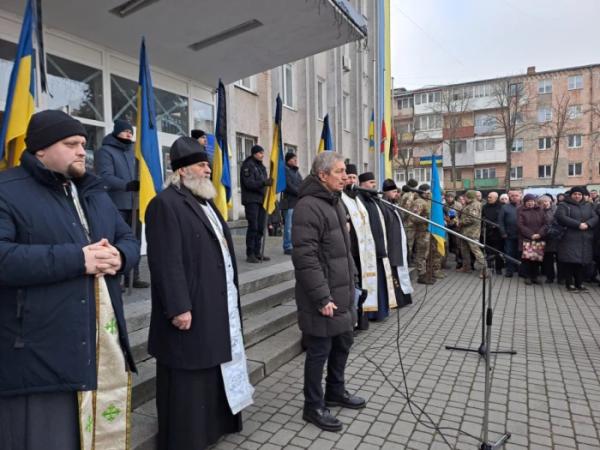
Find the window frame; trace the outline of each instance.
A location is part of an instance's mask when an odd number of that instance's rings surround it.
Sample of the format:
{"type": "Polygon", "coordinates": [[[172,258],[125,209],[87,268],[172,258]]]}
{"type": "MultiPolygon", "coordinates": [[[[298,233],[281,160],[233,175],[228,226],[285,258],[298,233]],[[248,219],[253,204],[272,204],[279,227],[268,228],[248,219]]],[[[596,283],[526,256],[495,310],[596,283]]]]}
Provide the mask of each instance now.
{"type": "Polygon", "coordinates": [[[581,177],[583,174],[583,166],[582,162],[570,162],[568,163],[567,172],[567,176],[570,177],[581,177]],[[576,168],[579,168],[579,173],[575,173],[577,172],[576,168]],[[571,174],[571,170],[573,167],[573,174],[571,174]]]}
{"type": "Polygon", "coordinates": [[[577,75],[573,75],[568,77],[568,90],[576,90],[583,89],[583,75],[579,74],[577,75]]]}
{"type": "Polygon", "coordinates": [[[281,72],[282,84],[281,82],[283,96],[282,100],[283,106],[295,110],[296,106],[296,100],[294,88],[295,87],[294,66],[292,63],[287,63],[281,66],[281,72]],[[288,70],[289,70],[291,86],[288,86],[288,82],[287,77],[288,70]]]}

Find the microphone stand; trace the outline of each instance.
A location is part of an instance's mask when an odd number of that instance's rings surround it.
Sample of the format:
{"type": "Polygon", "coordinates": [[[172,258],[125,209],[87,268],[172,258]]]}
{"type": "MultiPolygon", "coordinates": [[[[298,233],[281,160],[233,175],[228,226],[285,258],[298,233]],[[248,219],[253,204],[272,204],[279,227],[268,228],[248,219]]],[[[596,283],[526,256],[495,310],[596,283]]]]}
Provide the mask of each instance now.
{"type": "MultiPolygon", "coordinates": [[[[484,415],[482,427],[482,438],[479,448],[481,450],[494,450],[504,445],[511,436],[511,432],[506,432],[495,442],[488,442],[489,430],[489,410],[491,391],[491,373],[490,358],[492,353],[502,353],[490,351],[491,345],[491,333],[493,313],[491,301],[492,284],[491,278],[487,292],[488,298],[487,310],[484,314],[485,324],[483,329],[486,330],[485,341],[478,350],[455,348],[459,350],[478,352],[484,359],[485,363],[484,405],[484,415]]],[[[425,218],[406,209],[398,206],[384,199],[380,199],[380,201],[400,211],[408,214],[430,224],[434,225],[459,238],[472,243],[483,249],[488,249],[502,255],[504,258],[520,264],[520,262],[498,250],[474,240],[425,218]]],[[[380,193],[366,189],[362,189],[363,192],[380,193]]],[[[483,300],[483,304],[485,308],[485,292],[484,290],[483,300]]],[[[504,353],[516,354],[516,352],[501,352],[504,353]]]]}

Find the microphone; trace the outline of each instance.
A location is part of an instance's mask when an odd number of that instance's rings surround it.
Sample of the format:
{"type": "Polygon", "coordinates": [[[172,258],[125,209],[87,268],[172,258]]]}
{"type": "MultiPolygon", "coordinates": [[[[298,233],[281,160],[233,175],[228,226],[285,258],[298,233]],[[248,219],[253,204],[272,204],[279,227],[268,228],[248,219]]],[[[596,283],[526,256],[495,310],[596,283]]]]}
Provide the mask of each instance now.
{"type": "Polygon", "coordinates": [[[352,192],[360,192],[367,193],[372,195],[383,194],[381,193],[383,192],[372,189],[364,188],[354,184],[350,186],[349,191],[352,192]]]}

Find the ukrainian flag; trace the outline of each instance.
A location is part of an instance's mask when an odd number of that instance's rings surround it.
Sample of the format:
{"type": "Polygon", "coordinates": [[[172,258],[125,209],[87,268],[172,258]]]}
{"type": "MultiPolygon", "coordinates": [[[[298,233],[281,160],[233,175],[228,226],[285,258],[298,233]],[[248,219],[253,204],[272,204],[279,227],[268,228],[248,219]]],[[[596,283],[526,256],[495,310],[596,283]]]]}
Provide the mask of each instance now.
{"type": "Polygon", "coordinates": [[[372,110],[371,119],[370,118],[369,129],[369,152],[375,152],[375,123],[374,110],[372,110]]]}
{"type": "Polygon", "coordinates": [[[140,187],[139,196],[140,221],[144,222],[146,209],[153,197],[162,190],[162,178],[156,121],[155,104],[150,69],[146,55],[145,40],[142,39],[140,54],[139,84],[137,94],[137,109],[135,154],[139,164],[140,187]]]}
{"type": "Polygon", "coordinates": [[[271,185],[267,188],[267,192],[263,203],[263,207],[268,214],[272,214],[276,206],[277,194],[285,190],[286,185],[285,164],[283,150],[281,130],[282,108],[282,100],[278,94],[276,101],[276,109],[272,148],[270,158],[270,165],[269,176],[273,181],[271,185]]]}
{"type": "MultiPolygon", "coordinates": [[[[432,194],[431,211],[430,220],[439,225],[444,226],[444,218],[442,202],[442,194],[437,167],[437,156],[432,154],[431,176],[432,194]]],[[[428,230],[432,235],[436,243],[439,254],[443,256],[445,255],[445,246],[446,234],[445,230],[435,225],[429,224],[428,230]]]]}
{"type": "Polygon", "coordinates": [[[212,182],[217,192],[216,196],[214,200],[215,205],[225,221],[228,217],[228,208],[231,208],[231,178],[227,140],[227,125],[226,98],[225,87],[220,79],[217,94],[217,114],[216,121],[214,150],[212,164],[212,182]]]}
{"type": "Polygon", "coordinates": [[[25,148],[25,135],[29,121],[34,112],[35,86],[36,82],[33,43],[33,34],[35,27],[32,0],[28,0],[25,12],[19,40],[17,52],[10,78],[6,103],[0,134],[0,169],[18,165],[21,155],[25,148]]]}
{"type": "Polygon", "coordinates": [[[324,118],[322,131],[321,135],[318,150],[318,154],[324,151],[328,151],[333,149],[333,145],[332,140],[328,114],[326,114],[324,118]]]}

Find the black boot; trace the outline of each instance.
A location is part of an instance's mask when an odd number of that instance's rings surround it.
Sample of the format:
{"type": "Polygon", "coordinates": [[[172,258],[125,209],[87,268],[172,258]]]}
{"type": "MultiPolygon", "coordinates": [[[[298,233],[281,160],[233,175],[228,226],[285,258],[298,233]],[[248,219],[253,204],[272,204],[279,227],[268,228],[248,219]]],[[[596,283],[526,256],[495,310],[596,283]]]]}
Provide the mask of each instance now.
{"type": "Polygon", "coordinates": [[[330,412],[328,408],[306,409],[305,407],[303,415],[303,420],[312,423],[323,430],[328,431],[334,432],[342,430],[342,423],[334,416],[330,412]]]}
{"type": "Polygon", "coordinates": [[[357,396],[351,395],[348,391],[344,391],[343,395],[338,397],[331,396],[325,395],[325,402],[327,406],[339,406],[351,409],[361,409],[365,407],[366,403],[365,399],[357,396]]]}

